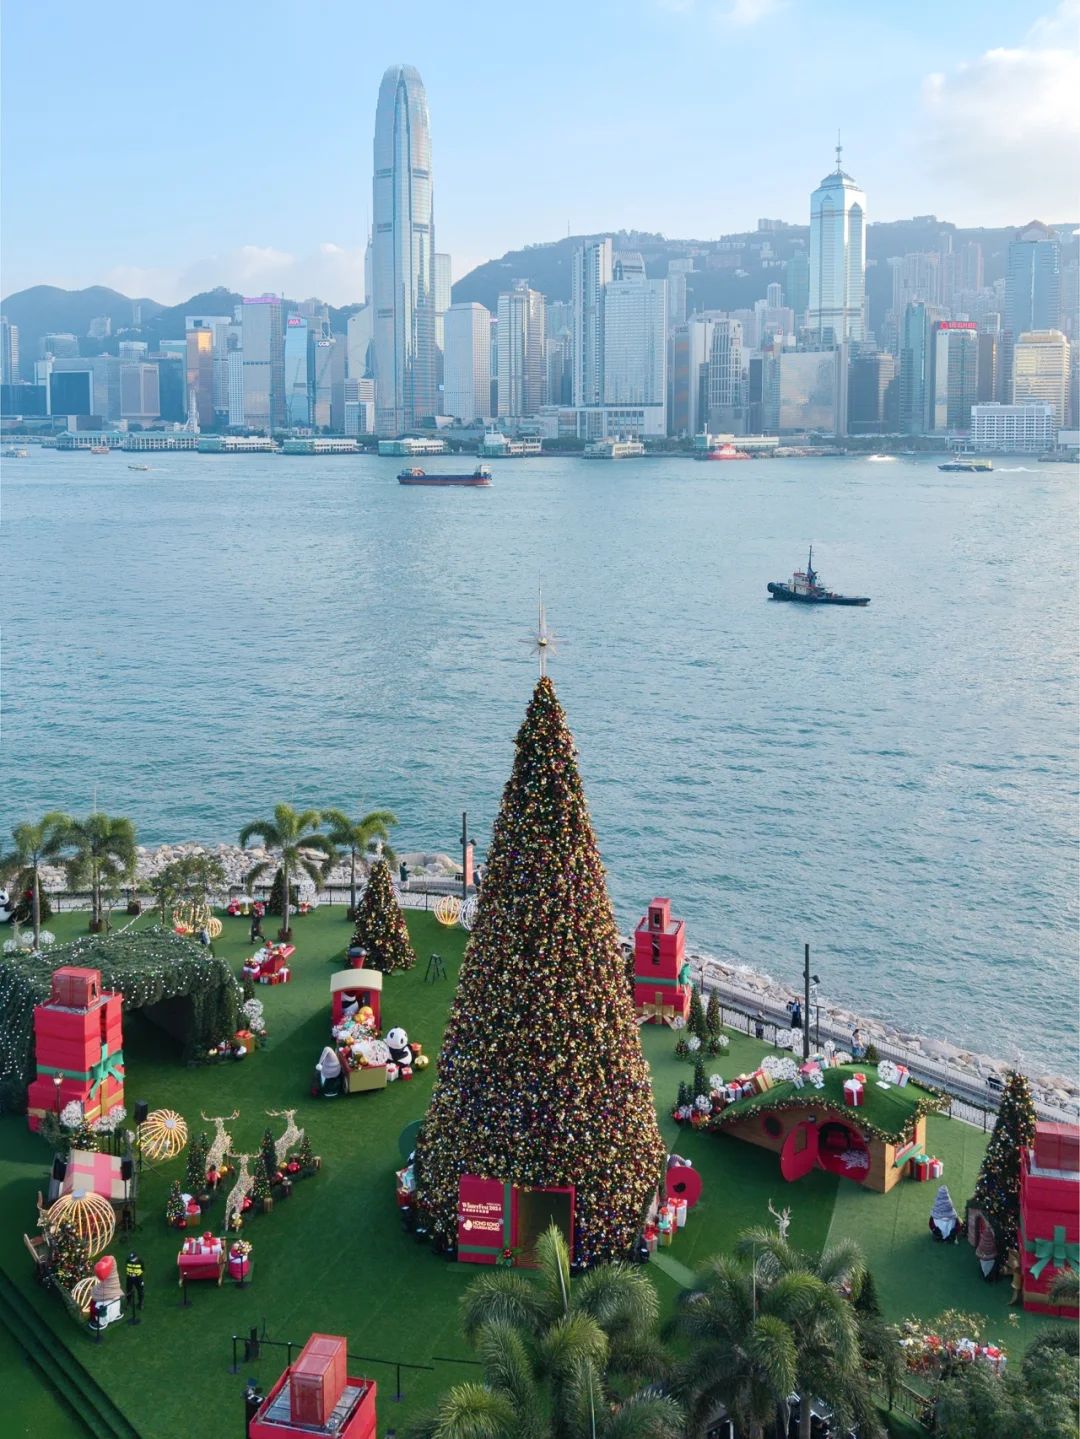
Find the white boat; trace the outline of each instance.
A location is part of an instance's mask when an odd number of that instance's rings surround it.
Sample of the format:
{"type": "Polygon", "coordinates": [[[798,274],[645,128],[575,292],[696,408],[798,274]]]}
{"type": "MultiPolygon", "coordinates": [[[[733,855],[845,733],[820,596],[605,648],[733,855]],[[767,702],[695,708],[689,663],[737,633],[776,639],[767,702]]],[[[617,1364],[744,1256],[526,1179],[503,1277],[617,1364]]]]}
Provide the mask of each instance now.
{"type": "Polygon", "coordinates": [[[24,448],[9,448],[3,451],[3,458],[28,458],[29,451],[24,448]]]}
{"type": "Polygon", "coordinates": [[[586,445],[583,452],[583,458],[614,460],[644,456],[646,452],[645,447],[639,440],[608,439],[593,442],[586,445]]]}
{"type": "Polygon", "coordinates": [[[146,464],[129,464],[128,469],[132,471],[143,472],[148,472],[151,467],[146,464]]]}

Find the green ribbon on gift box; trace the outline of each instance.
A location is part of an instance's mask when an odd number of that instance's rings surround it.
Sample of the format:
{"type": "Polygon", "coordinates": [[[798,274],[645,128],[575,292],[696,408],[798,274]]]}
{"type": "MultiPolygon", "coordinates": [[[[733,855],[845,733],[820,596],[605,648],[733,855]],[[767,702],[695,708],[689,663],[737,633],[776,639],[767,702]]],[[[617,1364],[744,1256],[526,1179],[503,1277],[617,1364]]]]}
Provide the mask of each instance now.
{"type": "Polygon", "coordinates": [[[1080,1244],[1066,1242],[1066,1230],[1064,1226],[1055,1226],[1052,1239],[1036,1238],[1032,1240],[1025,1239],[1025,1247],[1027,1251],[1036,1255],[1036,1262],[1030,1271],[1033,1278],[1038,1279],[1047,1266],[1060,1269],[1069,1268],[1076,1272],[1080,1272],[1080,1244]]]}
{"type": "Polygon", "coordinates": [[[93,1081],[90,1092],[91,1100],[107,1078],[112,1078],[122,1085],[124,1076],[119,1070],[124,1063],[122,1050],[117,1050],[110,1057],[107,1044],[102,1041],[101,1052],[101,1058],[98,1064],[93,1067],[91,1074],[93,1081]]]}

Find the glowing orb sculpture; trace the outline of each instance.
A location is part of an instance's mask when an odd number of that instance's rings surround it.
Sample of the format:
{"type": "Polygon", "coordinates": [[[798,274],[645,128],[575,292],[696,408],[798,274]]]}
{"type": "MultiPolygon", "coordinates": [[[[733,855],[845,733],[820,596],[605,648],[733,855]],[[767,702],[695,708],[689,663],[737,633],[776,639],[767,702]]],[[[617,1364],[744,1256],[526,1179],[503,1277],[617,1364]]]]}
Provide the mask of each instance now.
{"type": "Polygon", "coordinates": [[[471,932],[475,923],[478,905],[477,896],[472,896],[460,907],[459,922],[464,930],[471,932]]]}
{"type": "Polygon", "coordinates": [[[183,1150],[188,1140],[187,1125],[181,1115],[168,1109],[154,1110],[139,1127],[138,1134],[143,1154],[152,1160],[162,1160],[174,1158],[183,1150]]]}
{"type": "Polygon", "coordinates": [[[100,1253],[109,1245],[115,1232],[116,1220],[112,1205],[105,1197],[94,1192],[78,1190],[62,1196],[48,1209],[47,1222],[49,1229],[55,1231],[63,1221],[70,1222],[80,1236],[86,1241],[90,1258],[100,1253]]]}
{"type": "Polygon", "coordinates": [[[457,923],[461,909],[461,902],[457,897],[450,895],[444,895],[437,901],[433,911],[436,918],[441,924],[449,927],[457,923]]]}

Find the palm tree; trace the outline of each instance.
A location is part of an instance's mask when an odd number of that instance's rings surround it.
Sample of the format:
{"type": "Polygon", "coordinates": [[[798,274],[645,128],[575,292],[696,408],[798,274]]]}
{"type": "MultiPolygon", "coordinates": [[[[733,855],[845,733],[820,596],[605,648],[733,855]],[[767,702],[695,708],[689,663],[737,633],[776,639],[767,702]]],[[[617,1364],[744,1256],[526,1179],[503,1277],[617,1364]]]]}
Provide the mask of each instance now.
{"type": "Polygon", "coordinates": [[[21,891],[28,878],[32,891],[32,917],[35,949],[39,948],[41,928],[41,895],[40,868],[44,862],[59,857],[66,843],[66,835],[72,823],[70,817],[62,812],[53,811],[46,813],[37,824],[30,821],[15,826],[12,831],[14,848],[0,859],[0,873],[5,879],[13,878],[21,891]]]}
{"type": "MultiPolygon", "coordinates": [[[[296,811],[291,805],[281,803],[275,806],[273,819],[252,822],[244,826],[239,835],[239,843],[243,848],[253,836],[260,836],[265,847],[278,852],[278,866],[282,871],[283,887],[282,925],[279,937],[287,940],[290,936],[290,876],[304,871],[318,887],[332,866],[335,857],[333,844],[328,836],[317,832],[322,815],[316,810],[296,811]]],[[[272,866],[273,860],[258,862],[246,875],[245,881],[249,894],[260,875],[272,866]]]]}
{"type": "MultiPolygon", "coordinates": [[[[875,1434],[879,1429],[870,1395],[860,1340],[863,1335],[858,1313],[849,1295],[857,1295],[864,1285],[867,1271],[859,1245],[847,1239],[815,1255],[793,1249],[786,1237],[786,1223],[781,1231],[758,1227],[747,1231],[738,1240],[735,1251],[752,1259],[758,1276],[773,1285],[799,1277],[816,1281],[814,1290],[806,1285],[794,1308],[780,1307],[796,1339],[798,1360],[796,1385],[800,1404],[799,1439],[809,1439],[811,1428],[811,1399],[816,1397],[830,1402],[842,1422],[858,1425],[861,1434],[875,1434]]],[[[871,1339],[872,1327],[867,1316],[866,1339],[871,1339]]],[[[884,1341],[886,1337],[873,1331],[874,1339],[884,1341]]]]}
{"type": "Polygon", "coordinates": [[[479,1355],[485,1383],[460,1385],[450,1390],[436,1413],[412,1430],[414,1439],[675,1439],[683,1433],[683,1416],[675,1400],[644,1391],[618,1402],[607,1381],[610,1373],[657,1377],[667,1366],[656,1334],[657,1302],[655,1290],[643,1272],[620,1264],[603,1265],[572,1282],[567,1248],[561,1233],[553,1226],[538,1240],[539,1283],[515,1270],[496,1268],[476,1279],[462,1298],[462,1328],[479,1355]]]}
{"type": "Polygon", "coordinates": [[[331,809],[323,812],[322,819],[330,825],[329,838],[334,847],[349,853],[351,865],[349,920],[355,919],[357,906],[356,885],[358,856],[365,857],[376,841],[381,841],[381,853],[390,865],[396,864],[396,856],[389,844],[389,826],[396,826],[398,822],[395,815],[389,810],[377,810],[370,812],[358,820],[352,820],[341,810],[331,809]]]}
{"type": "Polygon", "coordinates": [[[66,863],[68,883],[73,890],[86,883],[90,887],[92,904],[90,930],[98,933],[103,926],[103,889],[133,873],[136,860],[135,825],[129,818],[111,817],[95,809],[84,821],[71,821],[65,832],[64,845],[74,847],[75,853],[66,863]]]}

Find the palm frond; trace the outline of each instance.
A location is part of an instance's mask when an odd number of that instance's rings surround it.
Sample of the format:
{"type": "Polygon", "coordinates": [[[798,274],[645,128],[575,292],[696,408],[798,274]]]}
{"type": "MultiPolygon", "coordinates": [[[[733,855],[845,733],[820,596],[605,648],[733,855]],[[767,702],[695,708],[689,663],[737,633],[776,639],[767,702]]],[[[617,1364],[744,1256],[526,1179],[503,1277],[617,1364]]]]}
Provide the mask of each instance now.
{"type": "Polygon", "coordinates": [[[685,1431],[685,1414],[680,1404],[672,1396],[642,1395],[630,1397],[606,1418],[600,1431],[603,1439],[681,1439],[685,1431]]]}
{"type": "Polygon", "coordinates": [[[747,1337],[746,1350],[748,1356],[762,1373],[771,1392],[776,1395],[788,1394],[794,1390],[798,1371],[798,1351],[791,1329],[782,1320],[771,1314],[761,1314],[753,1323],[747,1337]]]}
{"type": "Polygon", "coordinates": [[[539,1237],[536,1247],[538,1266],[552,1312],[565,1315],[569,1312],[571,1287],[569,1254],[565,1238],[556,1225],[552,1224],[539,1237]]]}
{"type": "Polygon", "coordinates": [[[608,1334],[649,1331],[657,1322],[659,1310],[657,1291],[644,1269],[620,1264],[605,1264],[591,1270],[576,1281],[573,1303],[575,1309],[591,1314],[608,1334]]]}
{"type": "Polygon", "coordinates": [[[274,867],[272,861],[260,861],[250,868],[245,875],[244,880],[245,888],[249,894],[253,892],[254,886],[256,882],[265,872],[274,867]]]}
{"type": "Polygon", "coordinates": [[[542,1373],[565,1380],[576,1366],[585,1360],[593,1364],[602,1372],[606,1366],[608,1351],[607,1336],[591,1316],[578,1312],[572,1312],[551,1326],[538,1343],[537,1354],[542,1373]]]}
{"type": "Polygon", "coordinates": [[[431,1439],[518,1439],[518,1418],[508,1397],[479,1384],[461,1384],[451,1389],[437,1411],[434,1428],[427,1429],[431,1439]]]}
{"type": "Polygon", "coordinates": [[[460,1303],[460,1321],[463,1334],[468,1342],[474,1343],[482,1326],[492,1324],[504,1324],[532,1334],[540,1333],[545,1318],[544,1305],[536,1286],[523,1274],[515,1270],[497,1269],[478,1276],[463,1294],[460,1303]]]}
{"type": "Polygon", "coordinates": [[[538,1389],[533,1376],[529,1354],[522,1334],[510,1324],[485,1324],[479,1331],[476,1345],[488,1386],[509,1398],[519,1419],[521,1439],[540,1438],[539,1420],[542,1408],[538,1389]]]}
{"type": "Polygon", "coordinates": [[[280,832],[272,821],[254,821],[244,826],[239,833],[238,842],[241,848],[246,847],[250,839],[256,836],[262,838],[264,848],[274,848],[279,846],[281,842],[280,832]]]}

